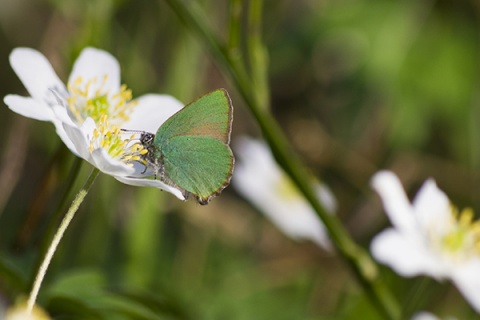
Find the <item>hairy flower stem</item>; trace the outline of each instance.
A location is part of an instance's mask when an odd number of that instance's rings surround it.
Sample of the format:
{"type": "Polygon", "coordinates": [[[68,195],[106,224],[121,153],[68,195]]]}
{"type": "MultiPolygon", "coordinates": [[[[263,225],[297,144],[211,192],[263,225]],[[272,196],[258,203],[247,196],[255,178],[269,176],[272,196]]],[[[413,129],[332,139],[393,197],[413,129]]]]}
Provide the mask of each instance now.
{"type": "Polygon", "coordinates": [[[74,217],[76,212],[88,193],[89,189],[93,184],[100,171],[96,168],[94,168],[88,178],[81,190],[77,194],[54,236],[36,276],[28,301],[27,307],[28,313],[31,313],[35,304],[40,288],[49,266],[55,252],[62,238],[65,231],[74,217]]]}

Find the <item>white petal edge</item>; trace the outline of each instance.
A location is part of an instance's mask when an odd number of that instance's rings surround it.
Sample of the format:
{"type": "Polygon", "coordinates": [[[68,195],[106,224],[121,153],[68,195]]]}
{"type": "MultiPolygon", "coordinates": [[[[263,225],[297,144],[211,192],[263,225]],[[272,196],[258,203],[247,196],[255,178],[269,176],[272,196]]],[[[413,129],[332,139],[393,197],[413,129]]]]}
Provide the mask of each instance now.
{"type": "Polygon", "coordinates": [[[310,240],[326,249],[330,249],[331,245],[322,222],[309,205],[303,198],[293,199],[285,201],[277,194],[268,189],[250,186],[247,191],[244,188],[242,194],[270,220],[274,225],[291,238],[297,240],[310,240]]]}
{"type": "Polygon", "coordinates": [[[380,196],[388,217],[391,222],[398,230],[409,231],[416,229],[416,220],[414,214],[414,210],[407,197],[400,181],[394,173],[390,171],[380,171],[372,177],[371,185],[380,196]]]}
{"type": "Polygon", "coordinates": [[[65,107],[58,105],[56,105],[51,107],[56,119],[61,122],[67,125],[74,126],[78,126],[78,124],[73,121],[68,114],[67,110],[65,107]]]}
{"type": "Polygon", "coordinates": [[[128,176],[135,173],[135,169],[120,161],[114,159],[102,148],[98,148],[90,152],[89,148],[90,144],[90,138],[93,134],[93,130],[96,128],[94,121],[88,117],[81,127],[67,125],[63,123],[64,129],[69,139],[71,140],[75,147],[76,153],[85,160],[89,162],[103,173],[114,176],[128,176]]]}
{"type": "Polygon", "coordinates": [[[268,146],[265,142],[251,138],[247,136],[242,136],[235,139],[233,146],[237,151],[236,153],[241,161],[239,162],[251,171],[255,170],[263,176],[267,176],[273,179],[279,178],[282,174],[277,163],[274,159],[268,146]]]}
{"type": "Polygon", "coordinates": [[[417,313],[416,313],[412,316],[411,320],[440,320],[439,318],[432,314],[428,312],[422,311],[417,313]]]}
{"type": "Polygon", "coordinates": [[[445,193],[438,188],[434,180],[430,179],[425,182],[417,193],[413,203],[415,210],[415,217],[424,229],[431,228],[435,225],[437,229],[436,232],[443,233],[450,225],[450,220],[452,216],[452,212],[449,200],[445,193]]]}
{"type": "Polygon", "coordinates": [[[155,133],[164,122],[174,114],[183,108],[184,105],[177,99],[168,95],[152,94],[148,94],[140,97],[136,100],[138,103],[130,117],[130,119],[123,125],[124,129],[131,130],[137,130],[155,133]]]}
{"type": "Polygon", "coordinates": [[[81,128],[76,126],[72,126],[62,123],[63,129],[64,127],[65,134],[74,146],[75,154],[79,156],[93,165],[88,148],[89,146],[89,141],[85,133],[81,128]]]}
{"type": "Polygon", "coordinates": [[[480,261],[476,259],[463,268],[459,268],[452,277],[452,279],[455,284],[464,297],[476,311],[480,313],[480,261]]]}
{"type": "Polygon", "coordinates": [[[76,60],[69,78],[69,84],[76,80],[77,78],[81,77],[84,83],[92,79],[96,78],[96,82],[90,89],[92,93],[102,86],[102,88],[112,94],[118,93],[120,88],[120,66],[116,58],[106,51],[90,47],[86,47],[80,54],[76,60]],[[106,75],[107,79],[103,82],[106,75]]]}
{"type": "MultiPolygon", "coordinates": [[[[236,172],[231,184],[247,199],[256,207],[280,230],[288,236],[296,240],[310,240],[327,250],[331,250],[331,243],[323,224],[308,203],[300,196],[296,199],[284,200],[276,191],[276,186],[281,179],[288,179],[274,159],[265,142],[243,136],[235,139],[234,146],[237,156],[240,160],[236,166],[236,172]]],[[[334,197],[326,186],[317,183],[315,189],[319,199],[330,213],[335,213],[336,202],[334,197]]]]}
{"type": "Polygon", "coordinates": [[[94,149],[91,154],[92,160],[94,165],[104,173],[114,176],[128,176],[135,173],[135,169],[118,160],[113,159],[106,151],[106,150],[102,148],[94,149]]]}
{"type": "Polygon", "coordinates": [[[35,100],[46,101],[50,101],[52,97],[49,89],[56,88],[59,90],[65,90],[65,86],[58,77],[50,63],[45,56],[36,50],[29,48],[15,48],[10,55],[10,63],[13,69],[22,82],[29,93],[35,100]]]}
{"type": "Polygon", "coordinates": [[[326,209],[328,213],[332,213],[336,212],[337,208],[337,201],[335,197],[329,187],[321,183],[317,183],[314,187],[317,195],[317,198],[325,208],[326,209]]]}
{"type": "Polygon", "coordinates": [[[8,106],[10,110],[23,116],[33,119],[43,121],[52,121],[54,115],[52,110],[47,104],[29,97],[24,97],[16,95],[7,95],[4,99],[4,103],[8,106]]]}
{"type": "Polygon", "coordinates": [[[71,139],[67,134],[64,128],[64,123],[63,123],[59,120],[55,118],[52,122],[56,128],[56,132],[57,134],[69,150],[77,156],[79,156],[78,150],[77,149],[75,145],[71,139]]]}
{"type": "Polygon", "coordinates": [[[167,185],[164,183],[158,180],[147,179],[143,179],[128,177],[115,176],[116,179],[121,182],[130,185],[134,186],[147,187],[154,187],[159,189],[164,190],[172,194],[181,200],[186,200],[183,195],[181,191],[177,189],[167,185]]]}
{"type": "Polygon", "coordinates": [[[387,229],[376,236],[372,241],[370,248],[372,254],[375,260],[387,265],[400,275],[410,277],[418,275],[429,275],[437,279],[442,279],[448,276],[449,268],[443,266],[442,262],[433,255],[424,245],[420,237],[415,237],[410,234],[402,234],[393,229],[387,229]]]}

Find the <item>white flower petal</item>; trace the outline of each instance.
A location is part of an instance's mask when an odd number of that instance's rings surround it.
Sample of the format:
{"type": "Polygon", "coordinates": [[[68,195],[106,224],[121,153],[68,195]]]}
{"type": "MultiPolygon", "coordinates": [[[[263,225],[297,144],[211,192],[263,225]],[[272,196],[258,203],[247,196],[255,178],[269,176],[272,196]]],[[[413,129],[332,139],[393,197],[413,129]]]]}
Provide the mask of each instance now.
{"type": "Polygon", "coordinates": [[[44,121],[50,121],[55,125],[57,133],[61,139],[70,150],[77,155],[78,154],[74,145],[66,133],[63,127],[63,123],[57,118],[53,110],[56,106],[50,107],[43,103],[37,100],[31,98],[14,95],[7,95],[4,99],[5,104],[13,111],[23,116],[37,120],[44,121]]]}
{"type": "Polygon", "coordinates": [[[476,311],[480,313],[480,262],[478,258],[469,264],[457,269],[452,278],[453,281],[459,290],[465,298],[476,311]]]}
{"type": "Polygon", "coordinates": [[[452,217],[452,213],[449,200],[445,193],[438,188],[435,182],[431,179],[428,179],[423,185],[418,192],[413,202],[413,204],[415,211],[415,215],[418,221],[425,230],[428,226],[431,230],[434,226],[436,228],[436,232],[444,233],[449,226],[452,217]]]}
{"type": "Polygon", "coordinates": [[[57,120],[67,125],[74,126],[78,126],[78,124],[74,123],[68,114],[67,109],[59,105],[54,105],[56,106],[52,106],[51,109],[57,120]]]}
{"type": "Polygon", "coordinates": [[[440,260],[435,258],[429,250],[425,248],[420,237],[416,237],[411,234],[403,234],[392,229],[387,229],[375,237],[371,244],[371,251],[374,258],[379,261],[389,266],[399,274],[410,277],[422,274],[427,274],[439,279],[444,278],[448,270],[441,262],[440,260]]]}
{"type": "Polygon", "coordinates": [[[114,176],[127,176],[133,174],[135,171],[135,169],[131,167],[120,161],[114,159],[107,153],[105,149],[99,148],[94,150],[91,154],[92,159],[95,166],[104,173],[114,176]]]}
{"type": "Polygon", "coordinates": [[[337,202],[335,197],[329,188],[325,185],[321,183],[318,183],[315,187],[317,197],[323,205],[328,212],[332,213],[336,212],[337,208],[337,202]]]}
{"type": "Polygon", "coordinates": [[[172,96],[155,94],[147,94],[136,99],[138,103],[130,117],[130,119],[123,125],[124,129],[137,130],[156,133],[159,127],[169,118],[174,114],[183,108],[183,104],[172,96]]]}
{"type": "Polygon", "coordinates": [[[64,123],[62,123],[65,133],[74,146],[75,154],[88,161],[91,162],[90,153],[88,149],[89,145],[89,141],[85,133],[81,127],[74,126],[70,126],[64,123]]]}
{"type": "MultiPolygon", "coordinates": [[[[279,193],[279,185],[283,184],[289,186],[288,178],[278,166],[274,160],[267,146],[263,143],[246,137],[235,139],[234,147],[239,160],[236,165],[235,174],[232,180],[232,184],[237,190],[266,216],[282,231],[293,239],[308,239],[327,249],[331,247],[325,228],[316,214],[300,194],[296,194],[293,189],[291,194],[284,195],[279,193]]],[[[319,183],[316,188],[319,199],[326,207],[334,212],[335,203],[332,193],[319,183]],[[328,201],[325,205],[324,200],[328,201]]],[[[292,182],[290,187],[295,188],[292,182]]]]}
{"type": "Polygon", "coordinates": [[[57,134],[69,150],[77,156],[79,156],[79,154],[77,148],[69,136],[66,132],[64,127],[64,123],[57,119],[53,119],[52,122],[55,126],[57,134]]]}
{"type": "Polygon", "coordinates": [[[85,81],[88,81],[92,79],[96,79],[96,83],[92,85],[91,92],[93,93],[101,87],[105,91],[107,91],[112,94],[118,93],[120,88],[120,67],[118,61],[112,55],[105,51],[90,47],[83,50],[75,62],[69,78],[69,83],[71,83],[80,77],[85,81]],[[109,76],[104,81],[105,76],[109,76]]]}
{"type": "Polygon", "coordinates": [[[416,228],[416,221],[413,215],[413,209],[397,176],[393,172],[387,171],[381,171],[376,173],[372,179],[372,186],[379,194],[381,198],[387,214],[392,224],[400,230],[407,231],[411,231],[416,228]]]}
{"type": "Polygon", "coordinates": [[[10,64],[18,76],[33,99],[50,103],[55,104],[55,100],[50,90],[54,88],[62,92],[66,90],[64,85],[53,69],[50,63],[42,53],[30,48],[15,48],[10,55],[10,64]]]}
{"type": "Polygon", "coordinates": [[[29,97],[24,97],[16,95],[7,95],[4,99],[4,103],[13,111],[23,116],[37,120],[44,121],[50,121],[55,117],[51,109],[47,104],[42,102],[38,100],[35,100],[29,97]]]}
{"type": "Polygon", "coordinates": [[[127,176],[135,173],[135,169],[120,161],[114,159],[102,148],[98,148],[90,152],[89,148],[90,144],[90,140],[96,127],[96,126],[92,118],[87,118],[80,127],[63,124],[66,133],[73,143],[78,154],[97,168],[104,173],[111,175],[116,175],[127,176]]]}
{"type": "Polygon", "coordinates": [[[27,305],[26,301],[24,302],[20,302],[6,310],[4,315],[0,307],[0,315],[1,319],[8,320],[49,320],[51,319],[47,313],[37,305],[33,305],[33,308],[29,309],[27,305]]]}
{"type": "Polygon", "coordinates": [[[281,177],[282,174],[278,167],[278,165],[273,158],[267,145],[263,142],[252,139],[245,136],[235,138],[234,147],[237,151],[236,154],[240,160],[240,165],[243,165],[248,168],[249,174],[255,176],[258,174],[272,182],[278,181],[281,177]]]}
{"type": "Polygon", "coordinates": [[[441,319],[432,314],[428,312],[422,311],[417,313],[412,316],[411,320],[439,320],[441,319]]]}
{"type": "MultiPolygon", "coordinates": [[[[281,230],[290,237],[297,240],[306,239],[311,240],[326,248],[330,246],[323,226],[318,217],[308,204],[304,202],[304,198],[283,200],[280,195],[274,193],[274,191],[263,188],[257,183],[258,187],[254,187],[251,180],[247,177],[248,181],[243,180],[242,176],[244,176],[242,172],[237,170],[237,174],[233,180],[234,186],[248,199],[281,230]]],[[[255,178],[257,182],[258,176],[255,178]]]]}
{"type": "Polygon", "coordinates": [[[166,184],[159,180],[145,179],[141,179],[130,177],[119,176],[115,176],[116,179],[121,182],[130,185],[134,186],[149,187],[154,187],[171,193],[181,200],[186,200],[183,195],[181,191],[166,184]]]}

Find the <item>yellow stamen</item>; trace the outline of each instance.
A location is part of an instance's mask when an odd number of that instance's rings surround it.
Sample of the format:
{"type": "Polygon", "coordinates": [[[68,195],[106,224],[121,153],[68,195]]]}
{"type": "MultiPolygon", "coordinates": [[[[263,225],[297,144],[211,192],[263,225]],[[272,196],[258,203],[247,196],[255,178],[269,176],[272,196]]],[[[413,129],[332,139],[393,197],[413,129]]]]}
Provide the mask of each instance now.
{"type": "Polygon", "coordinates": [[[101,121],[97,124],[97,128],[93,132],[89,148],[90,152],[99,148],[103,148],[112,158],[117,159],[129,165],[136,161],[144,163],[144,155],[149,152],[140,143],[136,142],[131,145],[131,142],[135,140],[135,135],[133,135],[128,139],[122,139],[123,132],[116,125],[110,125],[107,116],[103,115],[99,117],[101,121]]]}
{"type": "Polygon", "coordinates": [[[279,182],[276,186],[277,191],[280,196],[284,199],[288,199],[292,200],[296,199],[300,197],[300,195],[296,187],[293,183],[286,175],[282,174],[279,182]]]}
{"type": "Polygon", "coordinates": [[[459,212],[456,208],[451,206],[452,218],[449,224],[449,229],[446,233],[442,235],[440,240],[442,251],[458,260],[463,260],[471,257],[480,255],[480,221],[473,221],[474,215],[472,208],[466,208],[459,212]]]}
{"type": "Polygon", "coordinates": [[[86,81],[81,77],[76,78],[67,85],[70,95],[67,101],[69,111],[75,120],[82,124],[87,117],[91,117],[96,123],[104,121],[100,117],[105,117],[111,121],[116,125],[120,126],[124,123],[129,120],[134,107],[137,105],[138,101],[131,101],[132,97],[132,92],[124,85],[121,86],[118,92],[113,93],[108,91],[106,87],[108,75],[104,75],[100,81],[96,78],[87,79],[86,81]]]}

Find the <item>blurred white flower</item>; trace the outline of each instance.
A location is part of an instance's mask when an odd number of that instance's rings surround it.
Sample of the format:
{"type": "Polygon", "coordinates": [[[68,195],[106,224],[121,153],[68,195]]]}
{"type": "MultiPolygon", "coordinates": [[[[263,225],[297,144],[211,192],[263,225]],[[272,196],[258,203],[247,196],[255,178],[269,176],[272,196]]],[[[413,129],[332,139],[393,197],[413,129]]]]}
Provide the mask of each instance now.
{"type": "MultiPolygon", "coordinates": [[[[414,316],[410,319],[413,320],[440,320],[443,318],[440,318],[433,314],[429,312],[422,311],[412,315],[414,316]]],[[[448,317],[442,319],[449,320],[457,320],[455,319],[457,318],[448,316],[448,317]]]]}
{"type": "MultiPolygon", "coordinates": [[[[308,239],[329,250],[331,244],[325,229],[319,218],[288,177],[279,167],[265,143],[243,136],[235,141],[234,148],[240,161],[236,164],[235,175],[232,180],[233,187],[270,219],[280,230],[293,239],[308,239]]],[[[328,188],[322,184],[316,183],[317,197],[331,214],[335,211],[336,204],[335,199],[328,188]]]]}
{"type": "Polygon", "coordinates": [[[38,51],[28,48],[17,48],[10,54],[10,64],[28,91],[31,97],[8,95],[3,100],[11,110],[24,116],[43,121],[49,121],[53,123],[60,138],[73,153],[83,158],[102,171],[127,184],[139,186],[150,186],[169,191],[184,201],[181,191],[169,186],[158,180],[146,179],[147,175],[143,173],[145,168],[136,161],[147,151],[137,143],[132,142],[133,136],[120,131],[121,128],[152,132],[155,133],[163,122],[184,106],[179,101],[168,95],[149,94],[132,101],[132,92],[124,85],[120,85],[120,69],[118,61],[107,52],[93,48],[85,48],[75,62],[66,87],[59,79],[48,60],[38,51]]]}
{"type": "Polygon", "coordinates": [[[34,305],[32,310],[30,312],[27,308],[27,303],[20,303],[8,309],[3,317],[0,313],[1,319],[10,320],[49,320],[51,319],[47,313],[37,305],[34,305]]]}
{"type": "Polygon", "coordinates": [[[473,211],[466,209],[459,213],[451,204],[446,195],[438,188],[433,180],[427,180],[418,192],[412,204],[409,201],[397,176],[391,172],[381,171],[372,178],[372,186],[379,194],[383,202],[387,214],[394,228],[390,228],[382,232],[374,238],[371,247],[372,254],[379,261],[388,265],[398,273],[404,276],[413,276],[422,274],[431,276],[438,280],[445,279],[451,279],[456,286],[477,312],[480,311],[480,221],[473,221],[473,211]]]}

